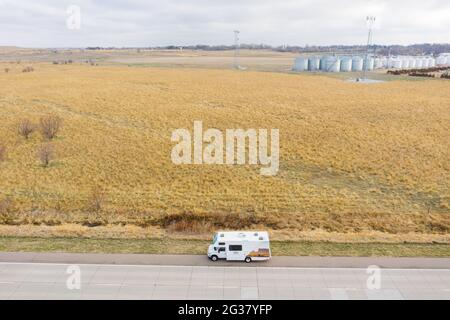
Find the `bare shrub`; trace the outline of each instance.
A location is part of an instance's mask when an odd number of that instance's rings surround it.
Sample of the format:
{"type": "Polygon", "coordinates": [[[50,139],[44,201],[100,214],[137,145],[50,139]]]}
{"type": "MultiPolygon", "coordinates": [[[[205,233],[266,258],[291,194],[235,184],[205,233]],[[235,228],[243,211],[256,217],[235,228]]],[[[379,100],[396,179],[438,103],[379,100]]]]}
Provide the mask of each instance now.
{"type": "Polygon", "coordinates": [[[97,212],[101,211],[106,200],[106,194],[103,190],[99,188],[94,188],[96,189],[93,189],[89,197],[88,196],[87,207],[88,211],[97,213],[97,212]]]}
{"type": "Polygon", "coordinates": [[[4,161],[6,157],[6,146],[2,144],[0,144],[0,162],[4,161]]]}
{"type": "Polygon", "coordinates": [[[105,192],[99,187],[93,188],[87,198],[86,203],[86,207],[87,215],[82,223],[83,226],[92,227],[96,227],[106,225],[108,224],[108,219],[104,216],[103,216],[101,212],[107,200],[107,196],[105,192]]]}
{"type": "Polygon", "coordinates": [[[202,233],[207,232],[213,229],[213,226],[211,222],[205,221],[198,221],[180,220],[182,221],[178,221],[174,222],[168,226],[168,230],[175,232],[194,233],[202,233]]]}
{"type": "Polygon", "coordinates": [[[14,225],[17,223],[16,220],[16,215],[15,215],[13,206],[14,204],[12,199],[8,196],[7,196],[3,198],[0,198],[0,224],[5,225],[14,225]]]}
{"type": "Polygon", "coordinates": [[[57,134],[62,124],[62,119],[59,117],[55,115],[51,115],[43,117],[40,120],[40,130],[43,137],[50,140],[56,137],[57,134]]]}
{"type": "Polygon", "coordinates": [[[177,214],[170,214],[162,216],[157,222],[157,224],[172,231],[197,232],[202,232],[210,230],[213,228],[238,229],[246,229],[258,224],[263,224],[266,222],[261,218],[252,213],[242,213],[238,214],[234,213],[200,214],[188,212],[177,214]]]}
{"type": "Polygon", "coordinates": [[[10,69],[9,68],[5,68],[4,71],[5,73],[9,73],[10,69]]]}
{"type": "Polygon", "coordinates": [[[22,71],[23,73],[32,72],[34,71],[34,68],[30,66],[25,67],[22,71]]]}
{"type": "Polygon", "coordinates": [[[48,167],[50,163],[54,158],[54,148],[52,144],[46,143],[48,144],[43,144],[39,147],[38,152],[38,156],[41,163],[44,167],[48,167]]]}
{"type": "Polygon", "coordinates": [[[12,206],[12,201],[10,197],[5,197],[7,198],[0,199],[0,214],[7,214],[10,210],[12,206]]]}
{"type": "Polygon", "coordinates": [[[31,121],[27,119],[24,119],[20,121],[18,125],[18,133],[26,139],[28,139],[30,135],[34,132],[35,128],[35,126],[31,121]]]}

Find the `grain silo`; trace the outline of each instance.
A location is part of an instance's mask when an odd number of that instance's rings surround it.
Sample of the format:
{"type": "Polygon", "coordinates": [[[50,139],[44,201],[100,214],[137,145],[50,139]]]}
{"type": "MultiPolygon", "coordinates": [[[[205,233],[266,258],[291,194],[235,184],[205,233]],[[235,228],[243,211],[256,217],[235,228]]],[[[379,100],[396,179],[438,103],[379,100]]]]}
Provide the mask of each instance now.
{"type": "Polygon", "coordinates": [[[447,63],[447,57],[445,55],[441,55],[436,58],[436,65],[440,65],[440,66],[448,64],[447,63]]]}
{"type": "Polygon", "coordinates": [[[388,60],[388,68],[394,68],[394,64],[395,58],[390,57],[388,60]]]}
{"type": "Polygon", "coordinates": [[[429,67],[432,68],[436,66],[436,62],[434,58],[432,57],[430,57],[428,58],[429,62],[429,67]]]}
{"type": "Polygon", "coordinates": [[[411,57],[409,59],[409,68],[414,69],[416,66],[416,62],[415,58],[411,57]]]}
{"type": "Polygon", "coordinates": [[[409,58],[405,57],[402,57],[401,60],[401,68],[404,69],[408,69],[409,67],[409,58]]]}
{"type": "Polygon", "coordinates": [[[320,63],[320,69],[325,72],[339,72],[340,70],[340,61],[338,57],[334,56],[323,56],[320,63]]]}
{"type": "Polygon", "coordinates": [[[308,63],[308,70],[311,71],[316,71],[320,70],[320,58],[318,57],[310,57],[308,63]]]}
{"type": "Polygon", "coordinates": [[[357,72],[362,71],[363,69],[363,59],[361,57],[357,56],[356,56],[352,58],[352,71],[357,72]]]}
{"type": "Polygon", "coordinates": [[[295,71],[301,72],[309,70],[308,69],[308,58],[306,57],[299,57],[295,59],[295,61],[293,69],[295,71]]]}
{"type": "Polygon", "coordinates": [[[340,71],[343,72],[348,72],[352,71],[352,58],[350,57],[342,57],[340,61],[340,71]]]}
{"type": "Polygon", "coordinates": [[[423,63],[422,58],[416,58],[416,68],[419,69],[423,67],[423,63]]]}
{"type": "Polygon", "coordinates": [[[429,68],[429,59],[425,58],[423,58],[422,61],[422,68],[429,68]]]}
{"type": "Polygon", "coordinates": [[[388,64],[388,68],[401,69],[402,64],[402,60],[399,58],[390,58],[388,64]]]}
{"type": "Polygon", "coordinates": [[[375,58],[374,63],[374,69],[382,69],[383,67],[383,63],[381,58],[375,58]]]}
{"type": "Polygon", "coordinates": [[[370,57],[365,57],[363,61],[363,70],[370,71],[372,71],[374,68],[374,58],[370,57]]]}

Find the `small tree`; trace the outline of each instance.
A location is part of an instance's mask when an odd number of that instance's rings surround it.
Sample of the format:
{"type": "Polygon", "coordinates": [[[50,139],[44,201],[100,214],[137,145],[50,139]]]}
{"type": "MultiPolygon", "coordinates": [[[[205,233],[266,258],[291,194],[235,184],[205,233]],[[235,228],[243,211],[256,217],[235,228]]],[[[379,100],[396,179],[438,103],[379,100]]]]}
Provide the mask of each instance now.
{"type": "Polygon", "coordinates": [[[0,144],[0,162],[4,161],[6,157],[6,146],[5,146],[2,144],[0,144]]]}
{"type": "Polygon", "coordinates": [[[12,199],[9,197],[5,197],[7,198],[0,199],[0,215],[2,215],[6,214],[11,210],[12,206],[12,199]]]}
{"type": "Polygon", "coordinates": [[[28,139],[30,135],[34,132],[35,128],[35,126],[31,121],[27,119],[24,119],[20,121],[18,125],[18,133],[26,139],[28,139]]]}
{"type": "Polygon", "coordinates": [[[62,124],[62,119],[59,117],[55,115],[50,115],[48,116],[42,117],[40,120],[40,130],[43,137],[49,140],[55,138],[62,124]]]}
{"type": "Polygon", "coordinates": [[[104,191],[102,189],[98,188],[94,188],[91,193],[88,199],[88,203],[87,209],[91,212],[98,213],[102,208],[106,199],[106,195],[104,191]]]}
{"type": "Polygon", "coordinates": [[[54,148],[52,144],[47,143],[40,146],[38,150],[38,156],[41,163],[44,167],[48,167],[50,163],[54,158],[54,148]]]}

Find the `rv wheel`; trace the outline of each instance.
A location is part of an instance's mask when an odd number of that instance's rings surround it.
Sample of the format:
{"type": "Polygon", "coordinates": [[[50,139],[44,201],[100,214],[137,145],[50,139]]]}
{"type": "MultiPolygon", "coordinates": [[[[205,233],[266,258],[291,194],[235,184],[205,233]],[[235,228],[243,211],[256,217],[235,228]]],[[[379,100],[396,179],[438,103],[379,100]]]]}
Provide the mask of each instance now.
{"type": "Polygon", "coordinates": [[[217,262],[218,258],[216,255],[212,255],[214,256],[211,256],[211,260],[215,262],[216,260],[217,262]]]}
{"type": "Polygon", "coordinates": [[[246,257],[245,260],[246,263],[250,263],[252,261],[251,257],[246,257]]]}

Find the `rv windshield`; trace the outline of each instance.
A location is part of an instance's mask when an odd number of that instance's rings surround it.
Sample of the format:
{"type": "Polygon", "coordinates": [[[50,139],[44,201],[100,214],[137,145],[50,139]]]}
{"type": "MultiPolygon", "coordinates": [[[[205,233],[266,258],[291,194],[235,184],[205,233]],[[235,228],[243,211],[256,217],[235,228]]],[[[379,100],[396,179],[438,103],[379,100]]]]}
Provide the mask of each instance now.
{"type": "Polygon", "coordinates": [[[213,244],[215,244],[217,240],[218,236],[217,232],[214,236],[212,243],[213,244]]]}

